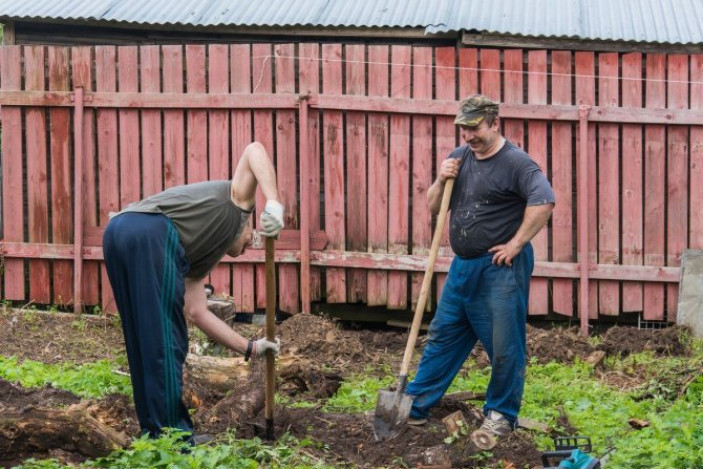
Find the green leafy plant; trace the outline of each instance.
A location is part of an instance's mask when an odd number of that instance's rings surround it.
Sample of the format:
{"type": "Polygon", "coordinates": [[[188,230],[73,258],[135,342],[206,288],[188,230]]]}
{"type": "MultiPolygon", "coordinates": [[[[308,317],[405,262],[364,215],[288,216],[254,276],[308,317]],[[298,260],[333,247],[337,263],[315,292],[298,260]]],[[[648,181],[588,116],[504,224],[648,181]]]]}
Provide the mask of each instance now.
{"type": "Polygon", "coordinates": [[[38,387],[50,385],[56,388],[68,390],[79,396],[92,398],[96,398],[113,393],[131,395],[131,386],[129,377],[118,374],[113,371],[115,364],[106,360],[85,364],[80,366],[68,364],[51,365],[31,360],[26,360],[20,363],[16,357],[0,357],[0,377],[7,380],[20,383],[26,387],[38,387]]]}

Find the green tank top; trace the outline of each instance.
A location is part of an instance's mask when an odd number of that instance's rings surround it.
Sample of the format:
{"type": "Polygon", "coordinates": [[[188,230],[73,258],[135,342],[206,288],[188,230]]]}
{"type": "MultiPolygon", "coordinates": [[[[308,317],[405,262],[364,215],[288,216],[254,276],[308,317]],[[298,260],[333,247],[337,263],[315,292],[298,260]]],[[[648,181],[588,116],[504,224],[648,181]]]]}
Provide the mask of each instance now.
{"type": "Polygon", "coordinates": [[[160,213],[168,217],[176,227],[190,267],[187,277],[199,279],[205,277],[226,253],[243,230],[251,213],[236,206],[231,199],[231,181],[208,181],[174,187],[130,205],[120,212],[160,213]]]}

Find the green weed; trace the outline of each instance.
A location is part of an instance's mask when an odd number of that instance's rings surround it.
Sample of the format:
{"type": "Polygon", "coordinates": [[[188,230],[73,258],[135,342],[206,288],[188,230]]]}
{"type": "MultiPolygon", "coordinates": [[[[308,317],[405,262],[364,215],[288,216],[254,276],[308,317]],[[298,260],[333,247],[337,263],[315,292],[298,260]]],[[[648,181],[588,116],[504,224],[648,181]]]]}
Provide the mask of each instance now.
{"type": "Polygon", "coordinates": [[[129,377],[114,373],[115,364],[109,361],[104,360],[79,366],[68,364],[51,365],[27,359],[20,364],[16,357],[0,357],[0,377],[9,381],[19,382],[25,387],[38,387],[50,385],[56,388],[67,390],[81,397],[96,398],[113,393],[131,395],[131,386],[129,377]]]}

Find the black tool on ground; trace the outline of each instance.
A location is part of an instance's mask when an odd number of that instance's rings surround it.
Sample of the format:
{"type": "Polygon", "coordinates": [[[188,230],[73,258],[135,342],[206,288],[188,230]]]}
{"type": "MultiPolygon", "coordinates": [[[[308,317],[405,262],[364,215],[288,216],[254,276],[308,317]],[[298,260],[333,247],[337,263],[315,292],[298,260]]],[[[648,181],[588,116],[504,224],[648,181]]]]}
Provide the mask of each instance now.
{"type": "Polygon", "coordinates": [[[589,437],[581,436],[560,436],[553,439],[555,447],[555,451],[548,451],[543,453],[541,457],[544,469],[558,469],[562,468],[581,469],[600,469],[601,465],[598,459],[588,454],[592,451],[592,445],[589,437]],[[574,450],[578,450],[575,454],[574,450]],[[556,462],[556,466],[552,465],[556,462]]]}
{"type": "Polygon", "coordinates": [[[419,297],[415,310],[410,332],[401,367],[398,385],[395,391],[380,390],[378,395],[373,426],[375,440],[380,441],[396,437],[408,420],[412,404],[412,397],[405,394],[407,384],[409,367],[429,292],[434,271],[434,267],[445,223],[455,179],[450,179],[446,181],[439,213],[437,217],[436,226],[419,297]]]}

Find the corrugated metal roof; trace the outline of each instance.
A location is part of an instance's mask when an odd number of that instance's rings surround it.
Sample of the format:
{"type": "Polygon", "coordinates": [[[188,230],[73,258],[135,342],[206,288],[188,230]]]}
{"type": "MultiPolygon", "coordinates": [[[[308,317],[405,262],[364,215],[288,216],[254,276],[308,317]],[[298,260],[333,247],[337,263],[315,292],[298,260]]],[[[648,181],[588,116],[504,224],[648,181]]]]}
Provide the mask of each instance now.
{"type": "Polygon", "coordinates": [[[629,41],[677,44],[694,44],[703,42],[703,0],[365,0],[83,0],[0,0],[0,18],[22,21],[46,21],[201,26],[300,27],[407,28],[424,28],[427,34],[467,31],[531,37],[629,41]]]}

